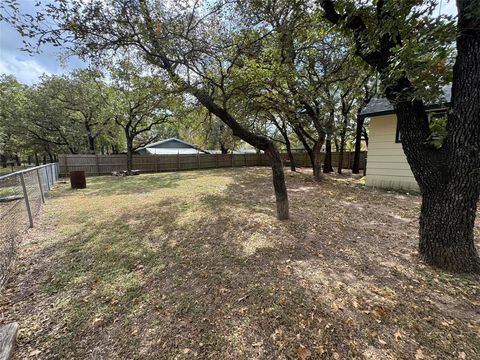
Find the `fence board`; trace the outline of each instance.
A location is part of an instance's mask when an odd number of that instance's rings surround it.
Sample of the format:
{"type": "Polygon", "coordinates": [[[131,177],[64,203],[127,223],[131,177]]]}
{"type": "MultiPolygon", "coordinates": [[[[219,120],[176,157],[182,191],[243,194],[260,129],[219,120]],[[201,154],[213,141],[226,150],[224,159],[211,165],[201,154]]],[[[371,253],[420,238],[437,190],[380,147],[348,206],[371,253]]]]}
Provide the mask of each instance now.
{"type": "MultiPolygon", "coordinates": [[[[133,155],[133,168],[142,172],[176,171],[181,170],[206,169],[228,167],[261,166],[269,166],[268,157],[264,154],[173,154],[169,155],[133,155]]],[[[69,154],[67,155],[59,155],[59,166],[61,175],[67,175],[70,171],[79,170],[84,171],[88,175],[99,175],[108,174],[114,171],[122,171],[127,168],[126,154],[106,155],[76,154],[69,154]]],[[[302,167],[307,167],[311,166],[311,161],[306,153],[294,153],[293,155],[297,166],[302,167]]],[[[353,152],[344,152],[344,168],[350,168],[353,164],[353,152]]],[[[339,153],[332,152],[332,166],[338,165],[339,153]]],[[[366,152],[361,152],[360,157],[361,168],[365,162],[366,152]]],[[[282,158],[285,164],[289,159],[287,153],[281,153],[282,158]]]]}

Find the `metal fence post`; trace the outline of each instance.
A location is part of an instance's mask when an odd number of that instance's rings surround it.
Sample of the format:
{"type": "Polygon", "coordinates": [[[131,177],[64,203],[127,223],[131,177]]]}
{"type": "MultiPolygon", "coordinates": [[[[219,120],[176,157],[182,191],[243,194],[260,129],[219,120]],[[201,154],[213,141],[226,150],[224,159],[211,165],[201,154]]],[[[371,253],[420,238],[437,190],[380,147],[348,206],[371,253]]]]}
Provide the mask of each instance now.
{"type": "Polygon", "coordinates": [[[29,219],[30,227],[33,227],[33,220],[31,211],[30,206],[29,200],[28,199],[28,195],[25,183],[24,175],[23,173],[19,173],[23,192],[27,210],[28,215],[29,219]]]}
{"type": "MultiPolygon", "coordinates": [[[[45,203],[45,198],[43,189],[42,184],[42,183],[40,175],[39,170],[37,167],[36,171],[38,182],[39,187],[41,196],[42,203],[45,203]]],[[[48,180],[48,176],[47,174],[47,178],[48,180]]]]}
{"type": "MultiPolygon", "coordinates": [[[[49,179],[50,177],[48,173],[48,169],[50,168],[50,165],[46,165],[48,166],[44,168],[45,170],[46,177],[47,181],[47,186],[49,191],[50,189],[50,179],[49,179]]],[[[40,181],[39,171],[37,168],[37,174],[39,178],[39,183],[40,181]]]]}

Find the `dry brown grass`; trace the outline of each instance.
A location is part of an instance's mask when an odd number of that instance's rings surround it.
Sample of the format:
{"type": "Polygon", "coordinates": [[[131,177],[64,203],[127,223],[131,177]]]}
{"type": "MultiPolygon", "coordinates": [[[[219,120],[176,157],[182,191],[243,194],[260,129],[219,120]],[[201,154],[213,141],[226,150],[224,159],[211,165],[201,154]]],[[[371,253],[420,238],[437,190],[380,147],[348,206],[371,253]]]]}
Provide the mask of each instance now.
{"type": "Polygon", "coordinates": [[[18,321],[21,327],[16,358],[67,359],[309,359],[415,359],[479,359],[480,353],[480,287],[478,278],[450,274],[427,267],[416,256],[418,210],[420,202],[419,196],[367,189],[346,177],[330,176],[321,184],[314,183],[306,173],[288,174],[292,219],[286,222],[276,221],[270,174],[267,168],[242,168],[145,175],[125,178],[101,177],[89,179],[88,190],[72,191],[62,184],[52,193],[35,229],[30,230],[22,245],[16,272],[0,300],[3,322],[18,321]]]}

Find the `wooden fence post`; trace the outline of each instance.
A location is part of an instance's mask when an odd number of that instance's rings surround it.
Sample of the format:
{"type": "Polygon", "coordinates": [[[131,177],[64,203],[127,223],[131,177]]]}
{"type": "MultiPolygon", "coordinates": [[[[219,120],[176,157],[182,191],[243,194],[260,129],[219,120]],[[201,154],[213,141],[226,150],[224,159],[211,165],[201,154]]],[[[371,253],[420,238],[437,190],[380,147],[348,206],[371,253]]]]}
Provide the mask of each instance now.
{"type": "Polygon", "coordinates": [[[98,156],[97,154],[95,155],[96,159],[96,163],[97,175],[100,175],[100,169],[98,156]]]}
{"type": "Polygon", "coordinates": [[[69,175],[68,159],[68,154],[66,154],[65,157],[65,170],[66,174],[65,174],[67,178],[69,175]]]}
{"type": "Polygon", "coordinates": [[[32,215],[29,201],[28,196],[28,194],[25,183],[24,174],[20,172],[20,176],[21,184],[23,192],[26,205],[27,212],[29,220],[30,227],[32,228],[33,226],[33,219],[32,215]]]}

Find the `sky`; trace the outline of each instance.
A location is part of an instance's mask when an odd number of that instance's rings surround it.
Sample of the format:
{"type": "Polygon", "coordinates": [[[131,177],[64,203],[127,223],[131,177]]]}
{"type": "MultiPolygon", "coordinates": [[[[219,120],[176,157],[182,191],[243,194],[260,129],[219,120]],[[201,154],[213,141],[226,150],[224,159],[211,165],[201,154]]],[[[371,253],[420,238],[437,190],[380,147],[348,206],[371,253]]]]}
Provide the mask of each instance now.
{"type": "MultiPolygon", "coordinates": [[[[14,28],[4,22],[0,22],[0,74],[9,74],[13,75],[21,82],[30,85],[36,83],[42,74],[64,74],[76,68],[87,66],[79,58],[71,57],[66,60],[60,61],[61,49],[48,45],[44,45],[40,54],[31,55],[20,50],[22,46],[22,38],[14,28]]],[[[456,6],[454,0],[443,0],[441,6],[437,10],[443,14],[456,14],[456,6]]],[[[34,0],[18,0],[24,10],[32,10],[34,0]]]]}

